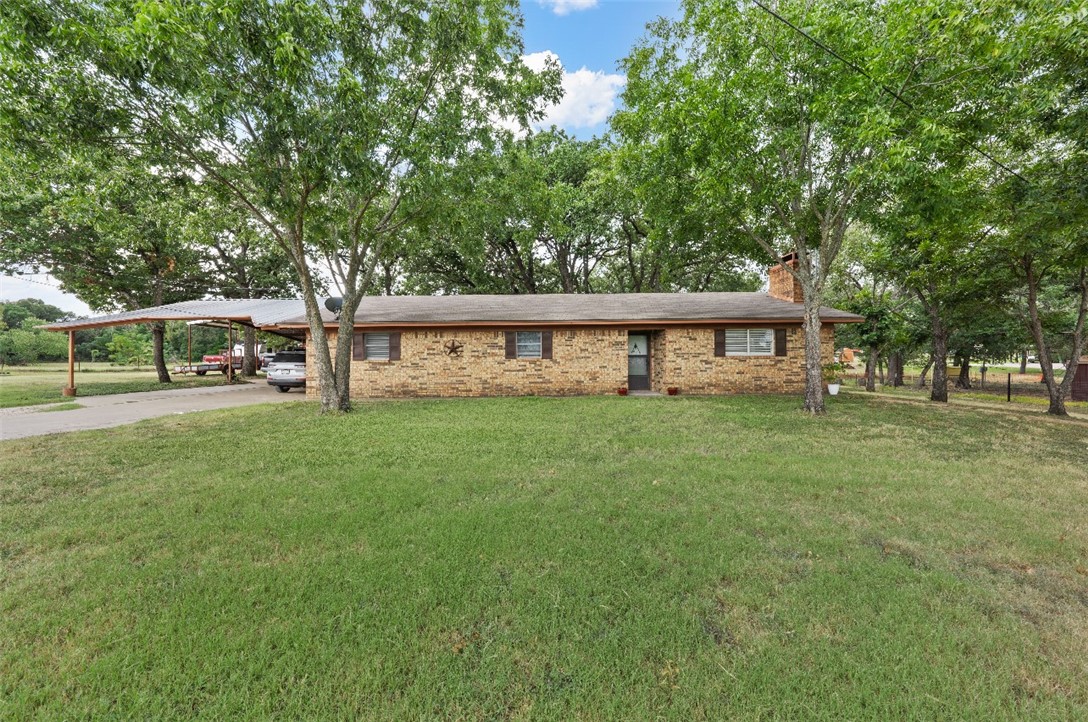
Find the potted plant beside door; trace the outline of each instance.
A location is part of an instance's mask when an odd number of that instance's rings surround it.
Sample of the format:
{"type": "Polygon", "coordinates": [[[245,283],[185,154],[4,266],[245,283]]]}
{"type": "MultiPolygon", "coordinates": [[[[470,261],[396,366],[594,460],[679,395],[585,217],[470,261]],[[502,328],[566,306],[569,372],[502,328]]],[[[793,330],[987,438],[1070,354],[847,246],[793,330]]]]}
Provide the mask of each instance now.
{"type": "Polygon", "coordinates": [[[841,387],[843,366],[841,363],[832,363],[824,366],[822,372],[823,379],[827,386],[828,393],[833,396],[837,396],[841,387]]]}

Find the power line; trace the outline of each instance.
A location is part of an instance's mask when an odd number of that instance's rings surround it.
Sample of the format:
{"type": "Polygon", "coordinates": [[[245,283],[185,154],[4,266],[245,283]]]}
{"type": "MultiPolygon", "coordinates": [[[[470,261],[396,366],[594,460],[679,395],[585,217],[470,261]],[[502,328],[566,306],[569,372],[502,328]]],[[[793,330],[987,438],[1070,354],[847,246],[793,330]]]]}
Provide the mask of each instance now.
{"type": "MultiPolygon", "coordinates": [[[[766,6],[759,0],[752,0],[753,4],[800,35],[876,85],[885,93],[890,95],[912,111],[916,110],[914,105],[893,89],[880,82],[861,66],[845,57],[820,40],[814,37],[772,9],[766,6]]],[[[963,141],[967,146],[998,167],[1022,181],[1029,184],[1029,180],[1015,170],[993,157],[990,153],[971,141],[963,141]]]]}
{"type": "Polygon", "coordinates": [[[42,274],[36,274],[20,272],[12,272],[5,274],[11,277],[18,277],[22,281],[28,282],[60,290],[64,290],[61,286],[42,281],[36,280],[32,278],[24,277],[31,275],[44,275],[42,274]]]}
{"type": "MultiPolygon", "coordinates": [[[[287,292],[284,288],[270,287],[247,287],[227,285],[216,285],[211,290],[221,292],[233,291],[244,292],[256,292],[283,293],[287,292]]],[[[22,280],[64,291],[66,290],[63,286],[51,284],[43,281],[38,281],[26,276],[47,275],[38,272],[24,271],[11,271],[6,274],[13,277],[18,277],[22,280]]],[[[172,280],[161,283],[164,288],[175,290],[189,290],[192,286],[180,280],[172,280]]],[[[100,273],[99,269],[73,262],[69,262],[64,265],[72,266],[96,273],[100,273]]]]}

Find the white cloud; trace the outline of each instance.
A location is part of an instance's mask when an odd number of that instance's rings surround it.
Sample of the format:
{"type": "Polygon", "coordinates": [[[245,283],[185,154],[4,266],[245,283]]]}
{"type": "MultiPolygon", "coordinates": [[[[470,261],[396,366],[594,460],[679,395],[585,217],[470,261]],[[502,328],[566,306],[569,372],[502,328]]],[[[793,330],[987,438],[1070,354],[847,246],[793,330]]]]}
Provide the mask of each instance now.
{"type": "Polygon", "coordinates": [[[542,6],[551,8],[554,13],[561,16],[570,13],[589,9],[597,6],[599,0],[538,0],[542,6]]]}
{"type": "MultiPolygon", "coordinates": [[[[554,124],[563,128],[590,128],[605,122],[616,107],[616,97],[626,82],[623,75],[588,70],[585,66],[575,72],[568,72],[564,67],[562,75],[563,96],[560,102],[547,108],[544,120],[540,125],[546,127],[554,124]]],[[[558,56],[549,50],[523,56],[523,60],[528,67],[538,72],[543,69],[549,59],[559,60],[558,56]]]]}

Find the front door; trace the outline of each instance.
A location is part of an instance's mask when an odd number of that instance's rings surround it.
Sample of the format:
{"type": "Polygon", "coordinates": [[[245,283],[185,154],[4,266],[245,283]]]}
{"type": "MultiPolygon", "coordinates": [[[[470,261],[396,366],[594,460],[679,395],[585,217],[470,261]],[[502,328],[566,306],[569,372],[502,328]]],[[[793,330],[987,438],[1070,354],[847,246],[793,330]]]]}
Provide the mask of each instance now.
{"type": "Polygon", "coordinates": [[[633,390],[650,390],[650,378],[649,335],[645,333],[629,333],[628,340],[628,389],[633,390]]]}

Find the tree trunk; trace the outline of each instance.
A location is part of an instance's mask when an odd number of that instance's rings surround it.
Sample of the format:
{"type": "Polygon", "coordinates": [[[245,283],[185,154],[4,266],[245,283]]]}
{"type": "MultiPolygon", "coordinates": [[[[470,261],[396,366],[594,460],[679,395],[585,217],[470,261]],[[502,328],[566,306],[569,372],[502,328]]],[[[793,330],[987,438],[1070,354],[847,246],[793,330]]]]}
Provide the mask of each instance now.
{"type": "Polygon", "coordinates": [[[242,368],[241,372],[243,377],[252,377],[256,376],[257,368],[256,343],[256,329],[250,326],[243,326],[243,355],[242,368]]]}
{"type": "MultiPolygon", "coordinates": [[[[338,385],[329,344],[329,338],[325,330],[312,274],[306,262],[304,249],[296,234],[292,234],[292,241],[294,245],[289,248],[298,278],[306,311],[309,333],[307,352],[307,372],[309,377],[311,369],[316,378],[310,378],[310,383],[317,381],[321,413],[350,410],[350,399],[343,393],[338,385]]],[[[343,311],[341,315],[347,314],[350,318],[354,318],[354,309],[343,311]]]]}
{"type": "Polygon", "coordinates": [[[933,359],[932,358],[928,359],[915,383],[915,387],[919,389],[924,388],[926,384],[926,377],[933,364],[933,359]]]}
{"type": "Polygon", "coordinates": [[[1021,351],[1020,368],[1019,373],[1024,376],[1027,372],[1028,354],[1028,350],[1026,348],[1021,351]]]}
{"type": "Polygon", "coordinates": [[[881,386],[885,385],[885,381],[884,364],[882,358],[878,357],[877,360],[877,368],[879,379],[881,386]]]}
{"type": "Polygon", "coordinates": [[[959,368],[959,372],[956,384],[956,388],[968,390],[972,388],[970,377],[970,356],[960,358],[959,368]]]}
{"type": "Polygon", "coordinates": [[[159,383],[170,383],[172,380],[167,367],[164,355],[164,345],[165,323],[161,321],[151,324],[152,337],[153,341],[153,361],[157,374],[159,383]]]}
{"type": "Polygon", "coordinates": [[[875,392],[875,381],[877,361],[877,350],[875,345],[870,345],[866,357],[866,367],[865,390],[868,392],[875,392]]]}
{"type": "Polygon", "coordinates": [[[820,415],[826,412],[823,395],[822,366],[819,307],[820,301],[810,289],[803,289],[805,296],[805,310],[803,323],[805,335],[805,363],[806,369],[804,409],[814,415],[820,415]]]}
{"type": "Polygon", "coordinates": [[[356,296],[351,300],[346,296],[344,307],[341,311],[337,333],[335,365],[336,400],[337,406],[335,410],[341,412],[347,412],[351,410],[350,386],[350,366],[352,358],[352,345],[354,333],[354,321],[355,313],[362,296],[356,296]]]}
{"type": "Polygon", "coordinates": [[[932,366],[933,372],[931,393],[930,397],[931,401],[948,402],[947,375],[948,331],[939,315],[939,311],[935,307],[930,313],[932,340],[932,366]]]}
{"type": "Polygon", "coordinates": [[[1079,359],[1084,350],[1085,334],[1085,323],[1088,316],[1088,268],[1081,268],[1078,283],[1080,295],[1077,319],[1073,331],[1069,362],[1066,366],[1062,382],[1058,383],[1055,377],[1049,346],[1043,330],[1038,305],[1038,295],[1040,280],[1036,275],[1030,258],[1025,258],[1020,262],[1025,271],[1028,294],[1029,326],[1038,351],[1038,357],[1049,398],[1048,414],[1060,416],[1069,416],[1064,402],[1069,394],[1079,359]]]}
{"type": "Polygon", "coordinates": [[[894,389],[903,386],[903,353],[899,350],[889,355],[889,366],[890,382],[894,389]]]}

